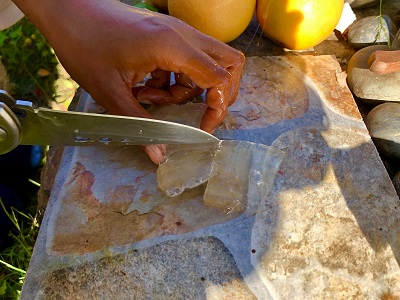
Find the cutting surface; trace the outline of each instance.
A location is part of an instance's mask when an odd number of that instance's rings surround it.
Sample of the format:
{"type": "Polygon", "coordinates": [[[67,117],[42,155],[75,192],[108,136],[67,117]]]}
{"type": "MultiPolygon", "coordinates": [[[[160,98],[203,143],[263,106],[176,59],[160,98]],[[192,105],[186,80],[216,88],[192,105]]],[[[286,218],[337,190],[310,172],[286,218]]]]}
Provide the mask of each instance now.
{"type": "MultiPolygon", "coordinates": [[[[279,299],[327,299],[331,298],[376,299],[400,295],[400,202],[346,85],[339,63],[331,56],[302,56],[287,57],[248,57],[238,99],[230,109],[228,116],[216,133],[219,138],[261,143],[281,150],[284,158],[272,181],[268,195],[253,198],[250,210],[230,213],[203,203],[204,187],[199,187],[184,193],[178,198],[168,198],[157,188],[156,169],[142,152],[128,147],[66,148],[36,246],[23,293],[24,299],[72,299],[98,298],[105,299],[279,299]]],[[[95,108],[91,97],[82,97],[86,112],[95,108]]]]}

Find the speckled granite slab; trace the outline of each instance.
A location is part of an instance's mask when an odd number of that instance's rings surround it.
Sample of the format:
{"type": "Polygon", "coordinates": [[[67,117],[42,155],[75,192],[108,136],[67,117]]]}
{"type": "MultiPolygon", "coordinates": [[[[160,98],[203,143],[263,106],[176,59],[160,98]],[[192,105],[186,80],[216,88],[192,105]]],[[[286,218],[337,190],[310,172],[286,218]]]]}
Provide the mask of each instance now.
{"type": "MultiPolygon", "coordinates": [[[[400,295],[400,202],[346,85],[346,77],[337,61],[332,56],[294,56],[290,57],[248,57],[239,96],[216,135],[220,138],[242,140],[273,146],[283,151],[283,160],[271,185],[269,194],[252,200],[252,208],[240,213],[228,213],[203,204],[204,187],[195,188],[176,198],[165,198],[156,183],[156,169],[142,153],[130,147],[66,148],[23,289],[22,299],[397,299],[400,295]],[[139,209],[127,213],[127,209],[136,200],[139,209]]],[[[83,97],[82,101],[86,110],[92,110],[94,106],[89,97],[83,97]]]]}

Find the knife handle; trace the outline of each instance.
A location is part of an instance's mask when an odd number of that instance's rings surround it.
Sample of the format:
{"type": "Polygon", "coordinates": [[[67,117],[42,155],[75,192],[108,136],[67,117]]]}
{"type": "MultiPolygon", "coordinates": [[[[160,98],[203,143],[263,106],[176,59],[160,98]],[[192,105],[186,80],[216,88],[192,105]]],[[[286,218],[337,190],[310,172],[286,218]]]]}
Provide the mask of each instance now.
{"type": "Polygon", "coordinates": [[[21,125],[18,118],[10,108],[4,102],[0,102],[0,155],[4,154],[9,152],[15,148],[20,144],[22,138],[21,129],[21,125]]]}

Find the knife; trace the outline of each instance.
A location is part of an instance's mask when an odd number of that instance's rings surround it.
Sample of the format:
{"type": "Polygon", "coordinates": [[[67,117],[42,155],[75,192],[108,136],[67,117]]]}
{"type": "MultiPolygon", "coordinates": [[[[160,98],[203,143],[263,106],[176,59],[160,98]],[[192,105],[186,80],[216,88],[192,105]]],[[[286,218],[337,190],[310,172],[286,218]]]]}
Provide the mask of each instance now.
{"type": "Polygon", "coordinates": [[[116,145],[170,144],[189,143],[218,143],[219,139],[200,129],[190,126],[172,122],[145,118],[66,111],[59,111],[43,108],[34,108],[31,102],[13,99],[7,92],[0,90],[0,154],[7,153],[19,145],[50,145],[75,146],[116,145]]]}

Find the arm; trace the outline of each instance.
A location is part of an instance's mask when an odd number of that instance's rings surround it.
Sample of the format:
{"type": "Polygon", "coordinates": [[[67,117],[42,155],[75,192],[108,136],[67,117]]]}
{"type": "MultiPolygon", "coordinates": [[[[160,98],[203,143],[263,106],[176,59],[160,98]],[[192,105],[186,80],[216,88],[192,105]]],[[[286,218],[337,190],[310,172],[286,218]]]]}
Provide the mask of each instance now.
{"type": "Polygon", "coordinates": [[[145,117],[152,117],[141,106],[138,101],[159,103],[163,99],[168,103],[186,100],[182,95],[189,95],[188,91],[198,88],[207,89],[206,98],[208,108],[202,119],[201,128],[212,133],[226,115],[228,106],[233,103],[237,95],[244,60],[244,56],[238,51],[214,39],[200,33],[184,23],[172,17],[135,8],[114,0],[14,0],[15,3],[46,37],[69,74],[101,105],[111,113],[115,114],[145,117]],[[156,81],[163,77],[165,71],[183,74],[177,85],[170,87],[163,92],[153,86],[132,95],[132,87],[143,79],[148,73],[152,73],[156,81]]]}

